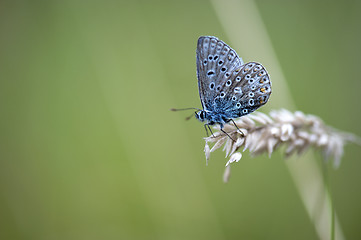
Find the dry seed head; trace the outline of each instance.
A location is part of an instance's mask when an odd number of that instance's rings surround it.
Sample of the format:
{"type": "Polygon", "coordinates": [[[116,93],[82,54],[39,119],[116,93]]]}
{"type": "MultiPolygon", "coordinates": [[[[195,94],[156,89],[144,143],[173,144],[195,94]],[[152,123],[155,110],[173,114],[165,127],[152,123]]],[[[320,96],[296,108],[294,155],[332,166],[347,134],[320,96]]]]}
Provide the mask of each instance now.
{"type": "MultiPolygon", "coordinates": [[[[359,137],[349,133],[344,133],[325,125],[321,119],[312,115],[307,115],[299,111],[293,113],[284,109],[273,111],[269,115],[257,112],[242,117],[234,122],[242,132],[241,134],[233,124],[225,124],[224,129],[234,141],[220,131],[215,132],[213,136],[205,138],[206,144],[204,151],[206,156],[207,164],[210,157],[210,154],[223,145],[223,150],[229,159],[226,164],[226,171],[224,176],[224,180],[228,179],[230,175],[230,163],[237,162],[242,158],[241,150],[249,150],[252,155],[256,155],[266,153],[270,156],[276,150],[281,146],[286,145],[285,156],[289,156],[295,153],[299,155],[303,153],[310,148],[317,149],[321,151],[325,159],[333,158],[335,167],[339,166],[343,152],[343,146],[348,142],[353,142],[361,145],[361,141],[359,137]],[[207,143],[215,143],[211,149],[207,143]]],[[[219,126],[214,128],[219,130],[219,126]]]]}

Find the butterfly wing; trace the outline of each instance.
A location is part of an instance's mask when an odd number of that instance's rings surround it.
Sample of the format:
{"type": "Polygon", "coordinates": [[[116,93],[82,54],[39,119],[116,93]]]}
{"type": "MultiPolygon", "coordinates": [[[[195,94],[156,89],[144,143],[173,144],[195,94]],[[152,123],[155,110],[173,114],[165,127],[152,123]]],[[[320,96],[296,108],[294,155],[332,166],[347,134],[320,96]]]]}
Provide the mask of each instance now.
{"type": "Polygon", "coordinates": [[[209,36],[203,36],[198,39],[196,55],[197,57],[197,72],[199,92],[200,97],[203,109],[213,111],[215,106],[214,103],[215,98],[220,94],[225,83],[225,79],[229,77],[237,70],[239,71],[242,65],[244,64],[241,58],[239,58],[236,52],[222,41],[215,37],[209,36]]]}
{"type": "Polygon", "coordinates": [[[254,62],[249,62],[241,67],[239,71],[234,71],[229,78],[223,81],[222,89],[221,93],[214,98],[219,99],[217,108],[221,108],[226,117],[230,119],[237,118],[250,113],[256,110],[267,102],[271,93],[271,83],[269,74],[262,64],[254,62]]]}

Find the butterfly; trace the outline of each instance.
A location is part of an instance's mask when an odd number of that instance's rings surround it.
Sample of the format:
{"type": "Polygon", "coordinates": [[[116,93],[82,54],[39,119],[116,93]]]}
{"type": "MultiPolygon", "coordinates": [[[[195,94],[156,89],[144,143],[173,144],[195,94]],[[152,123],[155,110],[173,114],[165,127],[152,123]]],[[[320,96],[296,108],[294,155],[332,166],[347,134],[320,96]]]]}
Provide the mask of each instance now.
{"type": "Polygon", "coordinates": [[[201,36],[198,40],[196,53],[197,73],[199,93],[203,110],[199,109],[195,113],[195,117],[202,122],[205,122],[204,126],[207,132],[207,126],[211,133],[210,125],[219,124],[220,130],[229,136],[223,129],[224,124],[231,122],[238,128],[233,119],[241,117],[254,111],[266,103],[269,99],[271,92],[271,87],[270,76],[262,64],[255,62],[244,63],[234,50],[221,40],[212,36],[201,36]]]}

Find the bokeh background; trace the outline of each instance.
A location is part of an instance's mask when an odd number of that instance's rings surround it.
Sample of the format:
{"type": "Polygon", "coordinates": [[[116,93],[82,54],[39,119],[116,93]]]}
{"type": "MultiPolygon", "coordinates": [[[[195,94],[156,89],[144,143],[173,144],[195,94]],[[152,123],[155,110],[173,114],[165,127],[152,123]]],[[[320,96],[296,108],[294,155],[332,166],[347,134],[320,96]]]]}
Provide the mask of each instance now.
{"type": "MultiPolygon", "coordinates": [[[[0,3],[0,218],[0,239],[296,239],[318,239],[315,229],[305,209],[280,151],[270,158],[264,156],[252,158],[246,153],[240,162],[232,166],[232,176],[228,185],[222,182],[225,160],[223,152],[214,153],[207,168],[203,151],[205,131],[201,123],[194,120],[184,122],[187,112],[169,112],[171,107],[200,107],[196,77],[195,50],[197,38],[202,35],[214,35],[233,46],[242,42],[233,43],[224,30],[212,4],[208,1],[87,1],[77,0],[55,1],[37,1],[13,0],[0,3]]],[[[334,127],[361,135],[360,119],[361,1],[299,1],[255,1],[298,110],[317,115],[334,127]]],[[[340,168],[336,170],[327,164],[335,208],[346,239],[361,239],[360,146],[347,144],[340,168]]],[[[272,103],[272,96],[270,102],[260,110],[266,112],[284,107],[281,103],[272,103]]],[[[263,61],[242,55],[241,50],[234,48],[245,61],[263,61]]],[[[273,96],[284,94],[274,85],[273,96]]],[[[316,154],[316,161],[322,166],[322,157],[316,154]]],[[[233,31],[242,31],[243,22],[233,31]]],[[[299,164],[308,159],[300,157],[299,164]]],[[[267,68],[272,77],[272,68],[267,68]]]]}

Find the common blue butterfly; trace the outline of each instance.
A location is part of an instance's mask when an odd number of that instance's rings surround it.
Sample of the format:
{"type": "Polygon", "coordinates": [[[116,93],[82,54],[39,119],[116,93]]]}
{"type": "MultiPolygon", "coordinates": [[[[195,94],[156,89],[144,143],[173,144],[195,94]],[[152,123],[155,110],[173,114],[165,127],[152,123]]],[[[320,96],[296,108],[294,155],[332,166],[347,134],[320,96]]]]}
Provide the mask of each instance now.
{"type": "Polygon", "coordinates": [[[202,122],[207,122],[203,125],[212,132],[209,125],[219,124],[221,131],[228,135],[223,129],[224,124],[231,122],[237,127],[233,119],[246,115],[256,110],[267,102],[271,93],[271,85],[270,78],[268,73],[262,64],[255,62],[244,63],[234,50],[225,43],[217,38],[212,36],[201,36],[198,40],[196,54],[198,85],[200,98],[203,110],[199,110],[195,113],[195,117],[202,122]]]}

